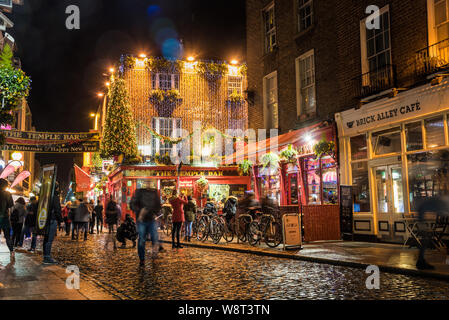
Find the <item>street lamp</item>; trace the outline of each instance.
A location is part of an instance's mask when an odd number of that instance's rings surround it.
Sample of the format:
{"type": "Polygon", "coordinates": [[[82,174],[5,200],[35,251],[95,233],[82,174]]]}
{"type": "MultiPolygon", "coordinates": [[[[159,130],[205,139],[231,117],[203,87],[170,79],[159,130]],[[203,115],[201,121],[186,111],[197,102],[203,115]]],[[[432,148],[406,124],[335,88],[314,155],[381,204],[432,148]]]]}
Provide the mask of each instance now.
{"type": "Polygon", "coordinates": [[[231,62],[232,65],[237,65],[238,63],[239,62],[235,59],[234,58],[231,62]]]}
{"type": "Polygon", "coordinates": [[[187,61],[191,62],[195,61],[195,57],[191,56],[190,55],[187,59],[187,61]]]}
{"type": "Polygon", "coordinates": [[[115,69],[111,67],[110,70],[109,68],[110,73],[114,73],[115,71],[115,69]]]}
{"type": "Polygon", "coordinates": [[[102,98],[103,96],[104,98],[104,93],[98,93],[98,95],[97,93],[98,97],[102,98]]]}

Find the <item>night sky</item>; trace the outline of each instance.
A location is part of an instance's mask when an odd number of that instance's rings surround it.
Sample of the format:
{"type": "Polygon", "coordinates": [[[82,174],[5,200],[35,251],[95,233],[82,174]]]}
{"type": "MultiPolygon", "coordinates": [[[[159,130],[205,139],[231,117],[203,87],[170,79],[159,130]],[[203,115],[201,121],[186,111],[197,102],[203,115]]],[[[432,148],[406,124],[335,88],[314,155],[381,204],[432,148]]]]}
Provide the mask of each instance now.
{"type": "MultiPolygon", "coordinates": [[[[7,30],[15,37],[18,48],[16,55],[22,60],[22,68],[32,79],[32,90],[28,101],[33,115],[33,123],[37,131],[81,132],[88,131],[93,125],[93,120],[88,116],[98,108],[99,100],[96,94],[104,89],[105,78],[103,75],[111,65],[117,64],[122,54],[137,54],[144,52],[148,55],[167,55],[170,51],[170,39],[184,39],[184,55],[195,54],[198,58],[229,60],[236,58],[243,62],[245,58],[245,9],[244,0],[79,0],[25,0],[24,6],[14,6],[14,11],[10,16],[15,24],[14,29],[7,30]],[[67,30],[65,25],[68,16],[65,12],[68,5],[78,5],[81,13],[81,30],[67,30]]],[[[36,155],[42,164],[56,162],[59,166],[59,180],[65,184],[75,155],[36,155]]]]}

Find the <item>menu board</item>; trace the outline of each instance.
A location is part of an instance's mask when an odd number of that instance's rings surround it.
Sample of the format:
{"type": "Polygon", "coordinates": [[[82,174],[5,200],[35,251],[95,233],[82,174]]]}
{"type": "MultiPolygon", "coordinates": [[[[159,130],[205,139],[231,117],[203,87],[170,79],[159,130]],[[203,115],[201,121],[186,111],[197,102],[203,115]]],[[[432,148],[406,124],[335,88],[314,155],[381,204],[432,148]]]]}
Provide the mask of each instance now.
{"type": "Polygon", "coordinates": [[[283,237],[284,249],[288,248],[296,247],[300,247],[302,246],[301,223],[300,216],[296,214],[286,214],[282,216],[283,232],[283,237]]]}
{"type": "Polygon", "coordinates": [[[341,185],[340,188],[340,228],[342,236],[346,234],[353,235],[353,205],[352,190],[352,186],[347,186],[341,185]]]}

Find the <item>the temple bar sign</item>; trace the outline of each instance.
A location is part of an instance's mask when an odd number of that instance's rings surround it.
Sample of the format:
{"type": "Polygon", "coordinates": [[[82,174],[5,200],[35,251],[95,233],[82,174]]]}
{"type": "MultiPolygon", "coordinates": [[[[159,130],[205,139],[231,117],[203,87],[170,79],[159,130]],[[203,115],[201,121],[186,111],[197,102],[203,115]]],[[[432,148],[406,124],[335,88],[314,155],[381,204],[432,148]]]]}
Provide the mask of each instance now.
{"type": "MultiPolygon", "coordinates": [[[[132,177],[177,177],[177,171],[165,170],[125,170],[125,176],[132,177]]],[[[215,170],[213,171],[181,171],[179,176],[184,177],[199,177],[203,176],[208,177],[218,177],[238,175],[238,172],[228,171],[215,170]]]]}
{"type": "Polygon", "coordinates": [[[43,153],[74,153],[97,152],[100,150],[99,135],[97,132],[89,133],[60,133],[38,132],[30,132],[10,130],[2,130],[2,131],[6,138],[5,145],[0,147],[1,150],[32,152],[43,153]]]}

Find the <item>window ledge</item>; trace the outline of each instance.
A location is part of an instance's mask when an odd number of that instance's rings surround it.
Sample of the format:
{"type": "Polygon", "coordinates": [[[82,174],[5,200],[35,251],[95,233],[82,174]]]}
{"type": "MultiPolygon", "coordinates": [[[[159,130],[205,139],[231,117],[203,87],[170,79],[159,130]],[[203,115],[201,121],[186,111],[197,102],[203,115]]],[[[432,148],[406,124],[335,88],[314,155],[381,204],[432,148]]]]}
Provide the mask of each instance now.
{"type": "Polygon", "coordinates": [[[263,59],[270,58],[274,56],[278,53],[279,47],[276,45],[273,49],[272,51],[268,52],[263,54],[261,58],[263,59]]]}
{"type": "Polygon", "coordinates": [[[302,31],[297,33],[294,37],[295,42],[299,45],[300,45],[300,38],[301,38],[307,34],[311,32],[314,30],[316,25],[314,24],[313,24],[305,30],[302,31]]]}

